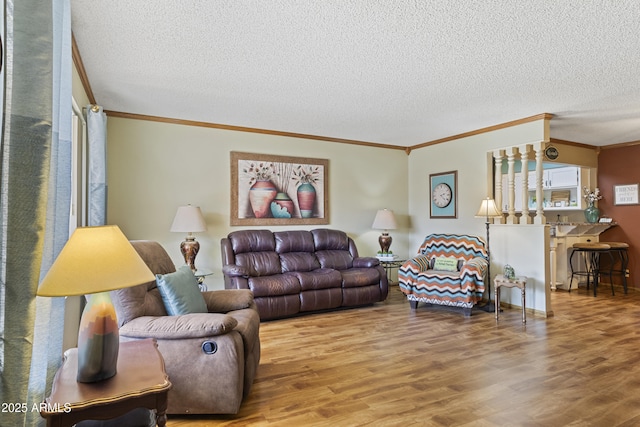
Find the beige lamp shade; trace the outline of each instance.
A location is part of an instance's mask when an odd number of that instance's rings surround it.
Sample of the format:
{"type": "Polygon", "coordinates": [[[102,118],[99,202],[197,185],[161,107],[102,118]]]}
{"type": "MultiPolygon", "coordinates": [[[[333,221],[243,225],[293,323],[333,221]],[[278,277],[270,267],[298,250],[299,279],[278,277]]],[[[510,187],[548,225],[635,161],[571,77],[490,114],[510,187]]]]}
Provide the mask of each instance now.
{"type": "Polygon", "coordinates": [[[37,295],[42,296],[61,296],[82,295],[113,290],[132,286],[155,280],[155,277],[122,232],[116,225],[87,227],[76,229],[58,256],[38,288],[37,295]]]}
{"type": "Polygon", "coordinates": [[[381,248],[380,253],[385,254],[390,253],[390,248],[392,241],[392,237],[388,234],[387,230],[396,229],[397,225],[393,211],[387,209],[377,210],[372,227],[374,229],[383,230],[383,231],[378,240],[381,248]]]}
{"type": "Polygon", "coordinates": [[[185,206],[179,206],[170,230],[172,232],[185,232],[189,233],[198,232],[203,232],[207,230],[206,223],[200,208],[192,205],[185,206]]]}
{"type": "Polygon", "coordinates": [[[484,218],[488,219],[489,218],[498,217],[502,216],[502,213],[498,211],[495,201],[491,198],[488,197],[482,201],[479,209],[475,216],[477,218],[484,218]]]}
{"type": "Polygon", "coordinates": [[[389,230],[397,228],[397,223],[393,211],[387,209],[383,209],[377,211],[372,227],[373,229],[384,230],[389,230]]]}

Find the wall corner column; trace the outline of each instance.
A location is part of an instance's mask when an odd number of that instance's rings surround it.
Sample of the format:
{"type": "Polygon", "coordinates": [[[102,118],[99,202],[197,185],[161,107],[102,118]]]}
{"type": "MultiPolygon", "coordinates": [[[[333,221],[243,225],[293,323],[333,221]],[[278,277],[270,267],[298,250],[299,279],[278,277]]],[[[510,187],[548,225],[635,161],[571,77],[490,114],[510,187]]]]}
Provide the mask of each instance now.
{"type": "Polygon", "coordinates": [[[543,141],[533,144],[533,148],[535,152],[536,166],[536,214],[534,218],[534,224],[546,224],[546,218],[544,215],[544,204],[543,181],[543,163],[545,144],[543,141]]]}
{"type": "MultiPolygon", "coordinates": [[[[504,150],[493,150],[494,166],[494,199],[499,212],[503,212],[502,189],[502,163],[504,156],[504,150]]],[[[493,218],[493,223],[499,224],[504,223],[504,217],[502,216],[497,218],[493,218]]]]}
{"type": "Polygon", "coordinates": [[[506,150],[508,170],[507,180],[508,182],[508,215],[506,219],[506,224],[516,224],[517,220],[515,206],[515,156],[517,151],[516,147],[511,147],[506,150]]]}
{"type": "Polygon", "coordinates": [[[520,218],[520,224],[532,224],[532,219],[529,214],[529,203],[528,192],[529,188],[528,177],[528,158],[530,149],[530,145],[526,144],[528,145],[519,146],[518,149],[520,153],[521,161],[522,192],[522,214],[520,218]]]}

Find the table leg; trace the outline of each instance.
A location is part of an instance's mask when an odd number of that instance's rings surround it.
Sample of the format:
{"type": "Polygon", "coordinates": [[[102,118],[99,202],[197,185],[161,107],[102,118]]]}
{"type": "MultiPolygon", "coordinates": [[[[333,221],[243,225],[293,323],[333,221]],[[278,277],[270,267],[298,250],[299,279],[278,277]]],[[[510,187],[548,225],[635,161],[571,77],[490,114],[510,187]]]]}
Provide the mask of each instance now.
{"type": "Polygon", "coordinates": [[[500,303],[500,287],[499,285],[495,285],[495,317],[497,321],[499,319],[500,303]]]}
{"type": "Polygon", "coordinates": [[[524,285],[521,289],[521,293],[522,297],[521,299],[522,309],[522,315],[523,323],[526,323],[526,295],[525,288],[524,285]]]}
{"type": "Polygon", "coordinates": [[[158,427],[165,427],[167,420],[166,412],[168,404],[168,393],[164,393],[158,397],[156,413],[156,423],[158,427]]]}
{"type": "Polygon", "coordinates": [[[627,277],[626,272],[628,264],[628,254],[627,249],[621,249],[619,252],[621,260],[622,281],[623,283],[624,293],[626,294],[628,293],[627,282],[627,277]]]}

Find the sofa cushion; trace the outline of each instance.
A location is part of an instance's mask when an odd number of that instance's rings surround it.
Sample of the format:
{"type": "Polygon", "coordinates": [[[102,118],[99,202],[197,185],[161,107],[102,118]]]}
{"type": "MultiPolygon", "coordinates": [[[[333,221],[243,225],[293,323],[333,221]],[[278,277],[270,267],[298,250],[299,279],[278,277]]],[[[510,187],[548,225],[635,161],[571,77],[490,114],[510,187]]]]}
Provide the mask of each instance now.
{"type": "MultiPolygon", "coordinates": [[[[464,259],[460,259],[454,258],[456,259],[456,267],[454,270],[452,266],[452,269],[449,271],[460,271],[465,263],[467,261],[464,259]]],[[[432,256],[430,259],[429,264],[427,268],[430,269],[438,269],[436,268],[435,267],[436,259],[442,257],[436,256],[432,256]]],[[[448,270],[440,269],[442,271],[446,271],[448,270]]],[[[449,258],[453,258],[455,257],[446,257],[449,258]]]]}
{"type": "Polygon", "coordinates": [[[377,285],[380,281],[380,274],[377,269],[367,268],[351,268],[353,269],[344,270],[340,272],[342,276],[343,284],[343,288],[361,287],[369,285],[377,285]]]}
{"type": "Polygon", "coordinates": [[[416,263],[419,268],[420,271],[423,271],[432,268],[433,262],[434,260],[425,255],[419,255],[412,259],[412,261],[416,263]]]}
{"type": "Polygon", "coordinates": [[[302,291],[323,289],[332,288],[340,288],[342,285],[342,276],[337,270],[331,269],[320,268],[316,270],[308,272],[294,272],[286,273],[294,276],[298,279],[302,291]]]}
{"type": "Polygon", "coordinates": [[[380,265],[380,260],[376,257],[359,257],[353,259],[353,267],[356,268],[371,268],[380,265]]]}
{"type": "MultiPolygon", "coordinates": [[[[119,327],[134,319],[141,316],[166,316],[167,312],[155,280],[155,279],[144,284],[116,290],[111,292],[111,297],[115,308],[119,327]]],[[[163,274],[175,272],[175,265],[170,257],[158,242],[146,240],[132,240],[131,243],[136,251],[154,274],[163,274]]]]}
{"type": "Polygon", "coordinates": [[[298,279],[294,276],[287,274],[276,274],[276,275],[256,277],[252,277],[248,279],[248,284],[255,297],[275,296],[297,294],[300,292],[300,285],[298,279]]]}
{"type": "Polygon", "coordinates": [[[340,307],[342,304],[343,298],[342,296],[343,292],[342,288],[329,288],[327,289],[323,289],[304,291],[300,293],[300,311],[310,311],[325,310],[340,307]]]}
{"type": "Polygon", "coordinates": [[[119,327],[138,317],[145,316],[166,316],[167,314],[161,295],[154,280],[153,286],[146,284],[139,285],[112,291],[110,293],[116,312],[119,327]]]}
{"type": "Polygon", "coordinates": [[[311,231],[313,236],[315,249],[316,251],[323,250],[334,250],[349,251],[349,239],[346,233],[338,230],[324,229],[316,229],[311,231]]]}
{"type": "Polygon", "coordinates": [[[302,252],[292,252],[288,253],[280,253],[280,260],[282,273],[294,271],[307,272],[318,269],[320,268],[320,264],[314,253],[302,252]]]}
{"type": "Polygon", "coordinates": [[[247,268],[247,270],[250,276],[265,276],[282,273],[280,259],[277,253],[273,251],[274,252],[255,252],[241,253],[236,255],[236,265],[247,268]]]}
{"type": "Polygon", "coordinates": [[[156,280],[166,309],[169,315],[173,316],[192,313],[207,313],[207,307],[204,299],[199,289],[197,280],[190,268],[186,265],[181,267],[175,272],[162,275],[160,274],[156,275],[156,280]]]}
{"type": "Polygon", "coordinates": [[[440,256],[435,258],[433,268],[434,270],[449,271],[453,272],[454,271],[458,271],[458,260],[454,257],[450,257],[440,256]]]}
{"type": "Polygon", "coordinates": [[[201,293],[207,306],[208,311],[214,313],[227,313],[231,311],[236,311],[250,308],[254,300],[254,295],[250,290],[244,289],[223,289],[225,290],[206,291],[201,293]]]}
{"type": "Polygon", "coordinates": [[[419,280],[422,278],[432,280],[431,285],[440,287],[446,284],[450,285],[455,284],[458,288],[460,285],[460,272],[456,271],[450,272],[451,271],[433,270],[421,271],[423,272],[418,273],[417,278],[419,280]]]}
{"type": "Polygon", "coordinates": [[[275,251],[275,242],[273,234],[270,230],[242,230],[233,232],[228,235],[233,251],[236,255],[241,253],[267,251],[275,251]]]}
{"type": "Polygon", "coordinates": [[[275,238],[276,250],[279,254],[290,252],[307,252],[311,253],[315,251],[313,237],[309,231],[299,230],[293,230],[289,231],[273,232],[275,238]]]}
{"type": "Polygon", "coordinates": [[[322,268],[329,268],[339,270],[343,270],[351,268],[353,265],[353,259],[351,255],[348,251],[340,250],[322,250],[316,252],[316,256],[322,268]]]}
{"type": "Polygon", "coordinates": [[[193,313],[176,316],[145,316],[138,318],[124,326],[119,333],[124,337],[133,338],[152,338],[165,340],[207,337],[222,335],[228,333],[235,328],[238,322],[233,316],[221,313],[193,313]]]}
{"type": "Polygon", "coordinates": [[[342,299],[342,306],[356,306],[370,304],[380,301],[382,297],[381,288],[377,284],[375,285],[346,288],[342,289],[343,296],[342,299]]]}

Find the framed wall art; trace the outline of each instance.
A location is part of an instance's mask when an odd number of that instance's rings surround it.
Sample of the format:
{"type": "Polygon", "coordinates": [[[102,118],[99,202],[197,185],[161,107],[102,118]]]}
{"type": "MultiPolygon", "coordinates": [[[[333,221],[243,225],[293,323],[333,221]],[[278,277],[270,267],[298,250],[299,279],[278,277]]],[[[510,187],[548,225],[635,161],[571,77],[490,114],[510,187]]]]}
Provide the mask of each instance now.
{"type": "Polygon", "coordinates": [[[632,205],[639,204],[639,183],[634,184],[614,185],[614,205],[632,205]]]}
{"type": "Polygon", "coordinates": [[[327,159],[308,158],[272,155],[237,152],[231,152],[231,225],[314,225],[329,224],[328,205],[328,193],[329,163],[327,159]]]}
{"type": "Polygon", "coordinates": [[[441,173],[429,174],[430,202],[430,218],[457,218],[457,171],[450,171],[441,173]]]}

